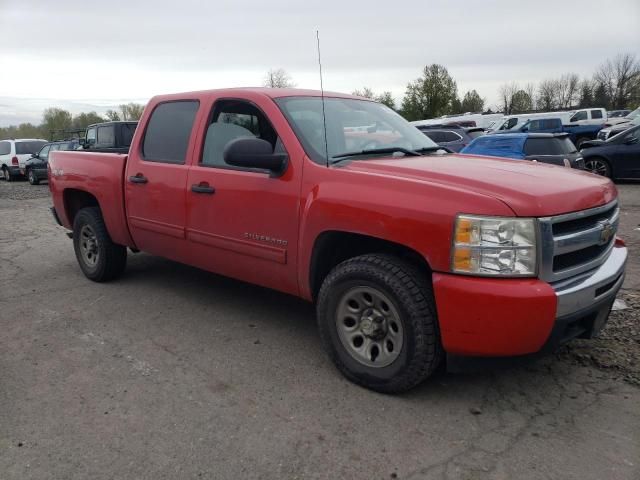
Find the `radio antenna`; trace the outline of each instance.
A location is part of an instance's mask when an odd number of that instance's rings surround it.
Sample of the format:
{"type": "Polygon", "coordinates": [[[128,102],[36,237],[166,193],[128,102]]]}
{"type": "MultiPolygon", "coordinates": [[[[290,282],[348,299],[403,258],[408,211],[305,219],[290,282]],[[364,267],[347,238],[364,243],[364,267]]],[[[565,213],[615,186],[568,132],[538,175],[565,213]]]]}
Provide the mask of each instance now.
{"type": "Polygon", "coordinates": [[[328,150],[327,131],[326,120],[325,105],[323,83],[320,47],[319,30],[316,30],[318,59],[320,80],[321,97],[323,121],[325,150],[326,162],[328,168],[330,163],[329,160],[328,150]]]}

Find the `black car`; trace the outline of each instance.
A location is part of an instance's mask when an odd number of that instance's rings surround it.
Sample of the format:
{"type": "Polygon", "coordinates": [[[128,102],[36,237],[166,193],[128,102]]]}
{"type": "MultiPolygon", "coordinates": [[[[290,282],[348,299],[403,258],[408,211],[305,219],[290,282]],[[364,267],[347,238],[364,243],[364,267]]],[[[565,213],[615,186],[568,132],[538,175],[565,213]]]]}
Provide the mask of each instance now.
{"type": "Polygon", "coordinates": [[[85,138],[80,140],[81,145],[85,149],[97,152],[118,153],[128,153],[135,130],[138,124],[138,121],[112,121],[102,123],[89,125],[86,130],[85,138]]]}
{"type": "Polygon", "coordinates": [[[25,174],[30,184],[34,185],[38,185],[40,181],[47,178],[47,165],[50,152],[58,150],[76,150],[79,146],[79,140],[68,140],[66,141],[59,141],[47,143],[25,163],[25,174]]]}
{"type": "Polygon", "coordinates": [[[479,136],[484,135],[484,129],[479,127],[466,128],[458,126],[435,125],[433,126],[420,126],[416,127],[437,144],[440,146],[446,147],[455,152],[459,152],[463,148],[467,146],[471,141],[479,136]]]}
{"type": "Polygon", "coordinates": [[[585,167],[588,171],[614,179],[636,179],[640,178],[640,124],[610,138],[604,142],[593,141],[586,144],[590,147],[580,150],[585,162],[585,167]]]}

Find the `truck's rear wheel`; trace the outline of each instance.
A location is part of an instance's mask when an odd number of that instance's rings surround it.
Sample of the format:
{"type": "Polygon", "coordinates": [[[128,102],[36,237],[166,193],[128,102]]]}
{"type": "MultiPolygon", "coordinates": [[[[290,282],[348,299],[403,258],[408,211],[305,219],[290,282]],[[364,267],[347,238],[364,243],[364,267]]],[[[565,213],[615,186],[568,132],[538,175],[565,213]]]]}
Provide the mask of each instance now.
{"type": "Polygon", "coordinates": [[[396,257],[385,255],[365,255],[345,261],[333,269],[324,281],[319,294],[317,310],[320,335],[324,346],[336,366],[349,380],[376,391],[390,393],[408,390],[425,380],[437,367],[442,357],[442,352],[432,291],[426,275],[396,257]]]}
{"type": "Polygon", "coordinates": [[[125,268],[127,256],[126,247],[113,243],[107,231],[99,207],[88,207],[80,210],[74,219],[73,232],[73,241],[75,254],[81,269],[87,278],[97,282],[103,282],[111,280],[121,275],[125,268]]]}
{"type": "Polygon", "coordinates": [[[3,172],[3,176],[5,180],[5,181],[9,182],[13,181],[13,177],[8,167],[4,167],[3,172]]]}

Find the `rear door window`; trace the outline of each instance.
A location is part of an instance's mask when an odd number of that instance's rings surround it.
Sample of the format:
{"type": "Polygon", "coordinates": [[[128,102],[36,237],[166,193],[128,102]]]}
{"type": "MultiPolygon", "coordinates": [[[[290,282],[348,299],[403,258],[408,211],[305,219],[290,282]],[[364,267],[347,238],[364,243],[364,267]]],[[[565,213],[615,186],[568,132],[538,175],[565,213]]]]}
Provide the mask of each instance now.
{"type": "Polygon", "coordinates": [[[152,113],[147,126],[143,142],[142,153],[144,160],[158,162],[180,164],[185,163],[189,141],[196,113],[199,107],[199,101],[176,101],[159,104],[152,113]]]}
{"type": "Polygon", "coordinates": [[[108,125],[106,126],[102,126],[97,128],[97,137],[96,146],[109,147],[115,147],[115,125],[108,125]]]}
{"type": "Polygon", "coordinates": [[[591,118],[594,119],[599,119],[603,118],[603,115],[601,110],[595,109],[597,110],[591,110],[591,118]]]}
{"type": "Polygon", "coordinates": [[[443,143],[453,143],[462,140],[461,136],[454,132],[448,131],[443,131],[442,133],[443,139],[443,143]]]}
{"type": "Polygon", "coordinates": [[[442,143],[443,141],[444,135],[443,137],[443,132],[437,131],[424,131],[426,132],[422,132],[432,140],[437,143],[442,143]]]}
{"type": "Polygon", "coordinates": [[[3,141],[5,142],[0,142],[0,155],[9,155],[11,152],[11,143],[7,141],[3,141]]]}

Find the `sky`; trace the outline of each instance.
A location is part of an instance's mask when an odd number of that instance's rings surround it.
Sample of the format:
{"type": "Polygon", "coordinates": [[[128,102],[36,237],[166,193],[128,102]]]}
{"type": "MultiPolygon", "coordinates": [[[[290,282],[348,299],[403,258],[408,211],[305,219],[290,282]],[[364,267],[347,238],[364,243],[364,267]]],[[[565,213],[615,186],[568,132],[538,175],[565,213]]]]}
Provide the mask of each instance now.
{"type": "Polygon", "coordinates": [[[419,77],[425,65],[435,63],[444,65],[457,82],[459,95],[475,88],[491,107],[498,104],[498,87],[505,82],[535,82],[571,71],[589,78],[598,65],[620,53],[635,53],[640,60],[640,1],[540,0],[531,3],[517,0],[396,1],[226,0],[108,0],[0,0],[0,126],[25,122],[40,123],[43,109],[54,105],[75,112],[95,110],[100,113],[119,104],[132,101],[143,103],[156,94],[226,87],[260,86],[268,69],[284,68],[299,87],[319,89],[316,29],[320,35],[324,88],[332,91],[349,92],[367,85],[376,92],[391,91],[398,102],[403,96],[407,83],[419,77]]]}

